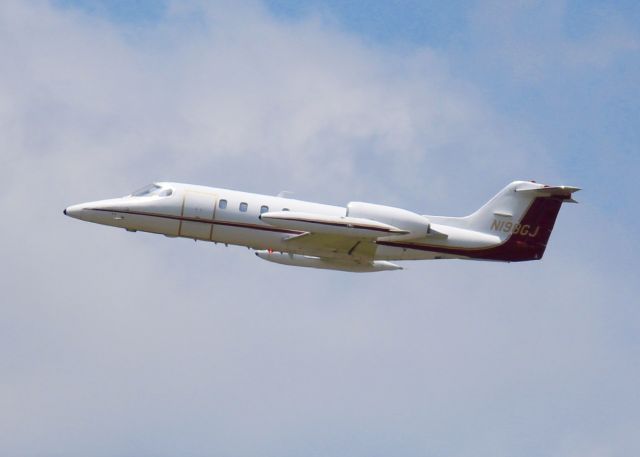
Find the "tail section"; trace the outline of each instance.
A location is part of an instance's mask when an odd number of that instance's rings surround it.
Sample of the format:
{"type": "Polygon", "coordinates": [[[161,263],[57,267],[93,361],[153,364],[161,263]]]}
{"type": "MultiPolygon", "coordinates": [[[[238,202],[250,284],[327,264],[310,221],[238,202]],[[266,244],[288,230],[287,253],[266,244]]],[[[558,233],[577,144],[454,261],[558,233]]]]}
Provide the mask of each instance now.
{"type": "Polygon", "coordinates": [[[510,184],[480,209],[473,214],[465,218],[468,229],[474,230],[498,236],[502,242],[497,246],[485,250],[480,258],[492,260],[517,261],[536,260],[542,258],[552,231],[562,203],[567,202],[575,202],[572,197],[572,193],[578,191],[578,188],[565,186],[557,187],[552,187],[532,182],[517,181],[510,184]]]}
{"type": "Polygon", "coordinates": [[[378,240],[377,244],[444,254],[449,258],[457,258],[504,261],[509,262],[535,260],[542,258],[560,208],[563,202],[575,202],[571,195],[580,189],[568,186],[552,187],[533,182],[515,181],[507,186],[481,208],[469,216],[463,217],[424,216],[443,238],[424,237],[418,242],[411,240],[396,239],[378,240]],[[448,227],[463,230],[447,230],[448,227]]]}
{"type": "Polygon", "coordinates": [[[510,231],[495,230],[495,224],[510,223],[510,228],[522,220],[531,206],[534,199],[533,195],[518,191],[518,189],[535,189],[542,186],[539,184],[522,181],[516,181],[509,184],[479,209],[472,214],[464,218],[465,228],[476,231],[498,235],[502,241],[509,237],[510,231]]]}

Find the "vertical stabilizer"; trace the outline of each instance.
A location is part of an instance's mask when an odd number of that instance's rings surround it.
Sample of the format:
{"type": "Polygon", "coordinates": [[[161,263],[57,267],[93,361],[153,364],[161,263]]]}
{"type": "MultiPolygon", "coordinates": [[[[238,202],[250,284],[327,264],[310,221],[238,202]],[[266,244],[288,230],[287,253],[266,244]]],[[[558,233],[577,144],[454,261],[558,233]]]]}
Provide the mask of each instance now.
{"type": "Polygon", "coordinates": [[[496,235],[502,240],[501,244],[485,252],[482,258],[495,260],[514,261],[536,260],[542,258],[552,231],[562,203],[567,202],[575,202],[572,197],[572,193],[578,191],[578,188],[566,186],[552,187],[532,182],[516,181],[507,186],[486,204],[470,216],[464,218],[469,229],[475,230],[496,235]]]}
{"type": "Polygon", "coordinates": [[[471,230],[498,235],[502,241],[509,237],[510,231],[496,230],[496,224],[503,228],[507,226],[511,227],[520,222],[524,217],[535,199],[535,196],[518,191],[518,189],[535,189],[543,186],[539,184],[525,181],[514,181],[508,185],[497,194],[478,210],[463,219],[466,227],[471,230]]]}

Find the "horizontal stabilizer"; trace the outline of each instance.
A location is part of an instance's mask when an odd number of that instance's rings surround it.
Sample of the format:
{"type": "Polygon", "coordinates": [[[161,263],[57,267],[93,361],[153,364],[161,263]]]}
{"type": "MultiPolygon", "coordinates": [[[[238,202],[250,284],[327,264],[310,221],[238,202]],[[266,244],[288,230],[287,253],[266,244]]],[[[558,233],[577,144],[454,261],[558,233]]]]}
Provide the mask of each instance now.
{"type": "Polygon", "coordinates": [[[570,186],[544,186],[546,187],[534,188],[525,188],[515,189],[516,192],[531,194],[542,197],[557,197],[562,199],[563,201],[571,203],[578,203],[572,197],[573,193],[582,189],[570,186]]]}

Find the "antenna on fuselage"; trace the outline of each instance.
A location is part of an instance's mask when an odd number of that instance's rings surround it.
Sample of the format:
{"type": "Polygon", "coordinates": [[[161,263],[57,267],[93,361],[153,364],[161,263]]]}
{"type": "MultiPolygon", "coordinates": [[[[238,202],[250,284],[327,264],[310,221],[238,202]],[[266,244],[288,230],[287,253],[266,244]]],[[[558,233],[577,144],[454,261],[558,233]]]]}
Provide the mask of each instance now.
{"type": "Polygon", "coordinates": [[[277,197],[285,198],[289,198],[286,196],[290,195],[293,195],[294,193],[293,191],[283,190],[277,194],[277,197]]]}

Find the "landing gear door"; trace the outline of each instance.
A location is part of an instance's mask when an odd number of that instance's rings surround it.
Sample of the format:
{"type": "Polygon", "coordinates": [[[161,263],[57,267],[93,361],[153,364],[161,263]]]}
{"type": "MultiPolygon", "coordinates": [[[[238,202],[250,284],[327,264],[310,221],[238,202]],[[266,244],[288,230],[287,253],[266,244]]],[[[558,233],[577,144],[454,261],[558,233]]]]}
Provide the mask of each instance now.
{"type": "Polygon", "coordinates": [[[213,224],[217,197],[213,194],[189,191],[187,191],[184,197],[182,212],[182,218],[179,232],[179,236],[204,240],[211,240],[213,229],[213,224]]]}

